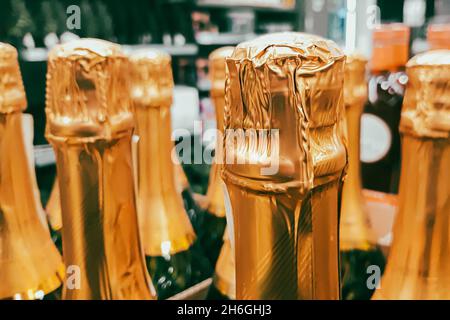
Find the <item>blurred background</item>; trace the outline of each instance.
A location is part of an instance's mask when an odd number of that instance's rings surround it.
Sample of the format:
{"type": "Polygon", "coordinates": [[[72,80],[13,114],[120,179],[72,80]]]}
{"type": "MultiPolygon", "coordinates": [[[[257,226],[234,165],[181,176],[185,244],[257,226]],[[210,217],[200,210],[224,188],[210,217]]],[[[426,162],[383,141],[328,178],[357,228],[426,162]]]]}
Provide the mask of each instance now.
{"type": "MultiPolygon", "coordinates": [[[[450,0],[236,0],[13,0],[0,0],[0,41],[11,43],[18,48],[21,67],[28,98],[28,113],[32,115],[34,120],[34,156],[42,200],[45,205],[53,184],[56,169],[54,155],[44,136],[45,120],[45,81],[47,53],[54,45],[78,37],[94,37],[113,41],[124,45],[128,52],[144,46],[162,49],[172,55],[175,84],[172,128],[186,129],[179,139],[186,135],[194,138],[192,144],[201,143],[201,130],[195,130],[194,121],[201,120],[202,129],[215,127],[214,109],[209,98],[208,56],[211,51],[222,46],[235,45],[263,33],[286,31],[305,31],[330,38],[348,50],[355,50],[370,58],[372,53],[372,30],[380,23],[401,22],[410,27],[410,56],[428,49],[429,44],[426,39],[427,29],[430,24],[450,22],[450,0]]],[[[204,193],[207,187],[209,165],[184,166],[195,193],[204,193]]]]}

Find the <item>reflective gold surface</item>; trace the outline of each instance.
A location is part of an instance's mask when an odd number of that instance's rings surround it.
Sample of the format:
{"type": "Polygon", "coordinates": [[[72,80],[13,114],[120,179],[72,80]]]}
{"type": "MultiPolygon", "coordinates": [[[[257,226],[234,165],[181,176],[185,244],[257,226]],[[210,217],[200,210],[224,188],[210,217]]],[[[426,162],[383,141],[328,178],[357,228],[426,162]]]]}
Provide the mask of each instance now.
{"type": "MultiPolygon", "coordinates": [[[[216,115],[217,130],[223,134],[224,122],[225,89],[226,75],[226,65],[225,58],[229,56],[233,53],[234,47],[223,47],[212,52],[209,57],[209,64],[210,80],[212,85],[210,95],[214,104],[216,115]]],[[[211,168],[207,194],[207,208],[208,212],[219,217],[225,217],[225,211],[224,198],[221,175],[222,167],[221,161],[214,161],[211,168]]],[[[216,157],[221,158],[222,156],[222,136],[218,134],[217,136],[216,149],[216,157]]]]}
{"type": "Polygon", "coordinates": [[[58,179],[56,176],[49,199],[47,203],[46,210],[51,228],[56,231],[60,231],[62,228],[62,216],[60,198],[60,193],[58,179]]]}
{"type": "Polygon", "coordinates": [[[375,246],[376,240],[371,231],[365,207],[363,201],[360,171],[360,121],[364,106],[367,99],[367,93],[366,68],[367,60],[359,55],[353,54],[346,57],[344,96],[346,110],[345,115],[345,119],[347,131],[346,136],[348,147],[348,151],[349,163],[347,175],[343,188],[340,227],[340,247],[341,251],[346,251],[356,249],[363,250],[367,250],[375,246]]]}
{"type": "Polygon", "coordinates": [[[17,59],[17,51],[12,47],[6,44],[0,43],[0,299],[39,299],[52,292],[61,286],[64,270],[64,266],[60,255],[52,242],[46,222],[42,213],[43,209],[35,192],[37,188],[36,181],[30,168],[25,149],[22,125],[22,112],[26,107],[26,99],[21,76],[17,59]]]}
{"type": "Polygon", "coordinates": [[[236,299],[340,299],[339,271],[338,224],[340,190],[347,163],[347,154],[342,136],[343,88],[345,56],[333,42],[316,36],[298,33],[284,33],[264,36],[239,45],[227,62],[229,76],[226,87],[225,124],[225,160],[234,159],[234,164],[225,162],[223,176],[226,183],[233,215],[236,258],[236,299]],[[251,133],[251,129],[279,129],[279,139],[263,131],[255,141],[251,136],[232,144],[233,133],[227,129],[243,129],[244,134],[251,133]],[[279,170],[270,175],[260,169],[268,167],[269,160],[277,157],[277,148],[279,156],[279,170]]]}
{"type": "Polygon", "coordinates": [[[137,148],[137,196],[139,223],[145,254],[149,256],[162,256],[188,250],[195,240],[195,234],[185,211],[182,198],[175,185],[174,170],[171,154],[174,145],[171,139],[171,127],[170,108],[172,101],[173,82],[170,56],[160,51],[146,50],[135,53],[130,57],[132,81],[131,94],[134,104],[137,125],[136,129],[139,140],[137,148]]]}
{"type": "Polygon", "coordinates": [[[117,45],[104,41],[92,39],[83,39],[56,47],[50,52],[48,65],[46,107],[47,121],[46,136],[53,146],[56,154],[64,231],[62,235],[64,258],[72,273],[64,284],[63,299],[149,299],[155,296],[147,271],[139,236],[132,174],[131,141],[134,124],[129,95],[129,62],[117,45]]]}
{"type": "Polygon", "coordinates": [[[226,230],[224,235],[224,242],[216,265],[215,272],[213,280],[213,284],[222,295],[234,300],[236,299],[236,278],[235,273],[234,253],[228,235],[228,230],[226,230]]]}
{"type": "Polygon", "coordinates": [[[386,270],[381,282],[381,289],[377,290],[374,299],[450,299],[450,251],[449,232],[450,192],[450,109],[450,50],[430,52],[416,56],[407,64],[407,72],[409,79],[404,102],[400,128],[403,135],[402,152],[402,166],[399,199],[399,211],[394,225],[393,240],[386,270]]]}

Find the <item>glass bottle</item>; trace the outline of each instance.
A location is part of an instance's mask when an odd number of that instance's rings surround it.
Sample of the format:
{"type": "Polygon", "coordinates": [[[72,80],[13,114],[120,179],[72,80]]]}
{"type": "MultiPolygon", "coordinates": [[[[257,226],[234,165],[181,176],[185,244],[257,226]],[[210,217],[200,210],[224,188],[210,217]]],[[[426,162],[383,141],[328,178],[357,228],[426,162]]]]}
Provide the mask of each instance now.
{"type": "Polygon", "coordinates": [[[222,151],[224,118],[226,67],[225,58],[231,55],[234,49],[233,47],[223,47],[212,52],[209,57],[209,67],[211,86],[211,90],[210,95],[215,106],[217,127],[215,157],[212,164],[206,197],[206,204],[204,220],[203,233],[200,238],[203,247],[209,258],[212,265],[215,266],[221,249],[223,244],[223,239],[226,223],[225,206],[223,188],[223,182],[221,178],[222,164],[222,151]]]}
{"type": "Polygon", "coordinates": [[[220,253],[215,269],[215,273],[213,277],[213,282],[209,289],[208,296],[208,300],[235,300],[236,296],[235,269],[234,256],[234,252],[228,235],[229,235],[227,230],[225,230],[224,238],[224,242],[222,247],[220,253]]]}
{"type": "Polygon", "coordinates": [[[27,102],[17,59],[17,50],[8,44],[0,43],[0,284],[0,299],[57,299],[60,295],[60,289],[65,270],[61,256],[52,242],[46,221],[44,212],[39,201],[39,197],[36,193],[37,186],[26,155],[22,124],[22,112],[26,107],[27,102]]]}
{"type": "Polygon", "coordinates": [[[399,198],[399,207],[393,231],[393,240],[385,272],[380,283],[380,288],[374,293],[374,299],[397,299],[401,300],[430,299],[450,299],[450,262],[448,234],[450,206],[450,130],[450,110],[449,106],[450,96],[450,50],[437,50],[417,55],[407,63],[407,73],[409,80],[404,101],[400,126],[402,137],[402,167],[399,198]]]}
{"type": "Polygon", "coordinates": [[[363,188],[389,193],[397,193],[400,170],[400,137],[398,130],[401,108],[407,77],[404,72],[404,67],[408,59],[409,49],[409,28],[401,24],[395,24],[379,25],[373,32],[373,53],[370,65],[371,71],[368,88],[368,98],[361,121],[361,163],[363,188]]]}
{"type": "Polygon", "coordinates": [[[175,183],[172,153],[174,145],[171,139],[171,125],[170,108],[172,103],[173,89],[173,82],[171,66],[171,57],[164,53],[154,50],[141,50],[130,55],[132,80],[131,95],[134,103],[137,128],[136,133],[139,138],[137,146],[137,163],[136,172],[138,212],[140,228],[148,269],[155,285],[160,299],[166,299],[188,288],[210,276],[211,268],[207,259],[199,249],[195,233],[183,205],[183,201],[175,183]]]}
{"type": "Polygon", "coordinates": [[[343,89],[345,56],[335,43],[320,37],[301,33],[281,33],[267,35],[238,45],[227,61],[229,75],[226,86],[224,160],[223,178],[227,186],[226,203],[230,203],[230,213],[233,217],[233,222],[230,226],[234,236],[236,264],[236,299],[340,299],[339,270],[339,205],[343,180],[347,163],[346,147],[342,138],[343,89]]]}
{"type": "Polygon", "coordinates": [[[385,263],[385,258],[378,245],[370,225],[363,199],[360,169],[360,119],[367,97],[366,66],[367,60],[358,54],[352,54],[347,56],[345,71],[344,97],[346,110],[345,115],[348,149],[349,166],[342,193],[342,201],[340,227],[341,278],[342,298],[348,300],[369,300],[373,293],[373,289],[368,288],[367,283],[368,274],[367,268],[376,264],[383,272],[385,263]]]}
{"type": "Polygon", "coordinates": [[[46,111],[47,118],[46,137],[53,146],[56,155],[58,178],[60,190],[62,221],[65,230],[62,234],[64,259],[69,270],[63,289],[63,298],[69,300],[129,300],[155,298],[155,293],[146,269],[144,256],[139,236],[132,168],[131,141],[134,123],[129,94],[129,62],[119,46],[106,41],[94,39],[82,39],[57,46],[49,53],[47,80],[46,111]]]}

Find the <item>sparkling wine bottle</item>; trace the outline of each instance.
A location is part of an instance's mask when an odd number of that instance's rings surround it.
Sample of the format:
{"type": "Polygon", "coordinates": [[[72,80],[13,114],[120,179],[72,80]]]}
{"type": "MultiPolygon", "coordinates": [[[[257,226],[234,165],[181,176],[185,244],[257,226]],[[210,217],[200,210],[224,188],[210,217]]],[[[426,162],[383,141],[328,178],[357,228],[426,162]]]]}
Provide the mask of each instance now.
{"type": "Polygon", "coordinates": [[[360,171],[360,120],[364,105],[367,99],[366,64],[365,58],[355,53],[346,57],[344,96],[346,110],[345,116],[346,128],[346,138],[348,146],[348,153],[349,161],[348,174],[343,187],[340,227],[341,281],[343,299],[352,300],[370,299],[374,289],[367,286],[368,270],[369,266],[377,266],[383,272],[386,259],[377,244],[371,228],[363,201],[360,171]]]}
{"type": "Polygon", "coordinates": [[[184,207],[182,198],[175,184],[172,150],[175,146],[171,140],[171,126],[170,109],[172,102],[173,81],[170,56],[162,52],[150,50],[134,52],[130,57],[132,80],[131,94],[134,104],[137,127],[136,134],[138,136],[136,177],[137,187],[137,200],[140,229],[148,269],[155,285],[160,299],[166,299],[188,288],[210,276],[211,268],[207,259],[199,249],[194,230],[184,207]]]}
{"type": "Polygon", "coordinates": [[[47,81],[46,110],[47,119],[46,136],[53,146],[56,155],[63,227],[62,240],[65,263],[70,271],[63,286],[63,298],[70,300],[129,300],[155,298],[155,292],[146,269],[145,261],[140,239],[137,219],[131,155],[131,141],[134,123],[129,94],[129,62],[119,46],[106,41],[93,39],[83,39],[56,46],[49,54],[47,81]]]}
{"type": "Polygon", "coordinates": [[[374,299],[420,300],[425,299],[450,299],[450,250],[449,233],[450,191],[450,50],[437,50],[417,55],[408,62],[406,70],[409,80],[404,101],[400,125],[400,131],[402,135],[402,167],[399,197],[399,207],[393,231],[393,242],[391,247],[385,272],[374,295],[374,299]]]}
{"type": "Polygon", "coordinates": [[[26,155],[22,124],[22,112],[26,107],[27,102],[17,59],[17,50],[9,45],[0,42],[0,284],[0,299],[55,299],[60,297],[60,289],[64,275],[64,267],[61,256],[51,240],[44,212],[35,191],[37,186],[26,155]]]}
{"type": "Polygon", "coordinates": [[[227,187],[226,201],[230,203],[234,234],[236,271],[236,299],[340,299],[339,262],[339,207],[342,184],[347,165],[347,156],[345,144],[342,138],[343,89],[345,56],[335,43],[320,37],[301,33],[280,33],[267,35],[237,46],[231,57],[227,58],[228,76],[226,86],[224,160],[223,178],[227,187]]]}

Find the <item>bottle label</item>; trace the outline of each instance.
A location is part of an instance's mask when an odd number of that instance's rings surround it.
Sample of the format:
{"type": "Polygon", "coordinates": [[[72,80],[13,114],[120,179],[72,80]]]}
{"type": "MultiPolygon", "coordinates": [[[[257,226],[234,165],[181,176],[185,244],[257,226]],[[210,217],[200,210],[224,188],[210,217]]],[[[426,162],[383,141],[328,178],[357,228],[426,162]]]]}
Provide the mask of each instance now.
{"type": "Polygon", "coordinates": [[[365,163],[374,163],[384,158],[390,150],[392,142],[392,135],[389,126],[378,116],[371,114],[363,114],[361,121],[361,161],[365,163]]]}

